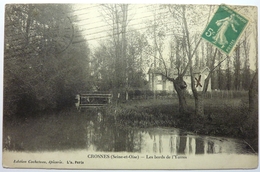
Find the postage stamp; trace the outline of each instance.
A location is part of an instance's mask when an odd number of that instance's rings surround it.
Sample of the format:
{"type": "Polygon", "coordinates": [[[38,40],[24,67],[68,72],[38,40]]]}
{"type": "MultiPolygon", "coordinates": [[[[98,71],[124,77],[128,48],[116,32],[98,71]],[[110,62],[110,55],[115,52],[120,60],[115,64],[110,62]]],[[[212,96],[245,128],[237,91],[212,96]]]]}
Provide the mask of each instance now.
{"type": "Polygon", "coordinates": [[[202,38],[203,38],[217,47],[223,52],[228,55],[231,53],[235,46],[241,34],[242,34],[246,27],[249,21],[247,18],[238,13],[232,9],[225,5],[220,5],[218,9],[202,34],[202,38]]]}

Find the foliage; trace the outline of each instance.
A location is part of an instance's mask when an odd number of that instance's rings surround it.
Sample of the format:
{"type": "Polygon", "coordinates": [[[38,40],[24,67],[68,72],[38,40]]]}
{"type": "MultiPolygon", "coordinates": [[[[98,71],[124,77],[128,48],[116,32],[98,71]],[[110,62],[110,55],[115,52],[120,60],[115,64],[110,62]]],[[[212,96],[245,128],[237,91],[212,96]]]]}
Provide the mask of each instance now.
{"type": "Polygon", "coordinates": [[[4,115],[29,115],[39,110],[52,109],[60,108],[72,104],[74,94],[88,88],[88,65],[89,51],[87,43],[73,44],[74,34],[77,28],[73,26],[71,19],[66,15],[71,9],[70,5],[40,4],[12,4],[6,6],[4,56],[4,115]]]}
{"type": "Polygon", "coordinates": [[[143,88],[146,84],[145,80],[146,60],[147,56],[145,56],[143,51],[147,45],[147,39],[145,35],[134,29],[128,28],[124,23],[126,22],[123,15],[125,12],[127,16],[128,9],[121,5],[103,5],[103,13],[105,13],[104,17],[107,23],[110,23],[112,27],[112,33],[110,38],[105,41],[99,43],[99,46],[94,50],[91,62],[92,76],[95,81],[95,85],[97,89],[103,90],[122,89],[129,90],[134,87],[135,88],[143,88]],[[125,32],[120,32],[125,28],[125,32]],[[111,17],[110,15],[114,16],[116,17],[111,17]]]}

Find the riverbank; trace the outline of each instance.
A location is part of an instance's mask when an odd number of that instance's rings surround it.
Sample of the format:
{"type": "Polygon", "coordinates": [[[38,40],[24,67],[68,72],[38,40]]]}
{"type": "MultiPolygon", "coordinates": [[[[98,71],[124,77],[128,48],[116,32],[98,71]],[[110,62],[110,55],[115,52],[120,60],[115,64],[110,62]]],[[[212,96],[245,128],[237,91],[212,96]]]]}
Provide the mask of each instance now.
{"type": "MultiPolygon", "coordinates": [[[[131,101],[127,103],[119,105],[119,109],[123,112],[118,113],[118,117],[119,125],[131,127],[141,127],[145,128],[150,127],[174,127],[182,129],[191,132],[202,135],[206,135],[228,137],[243,139],[246,142],[256,151],[258,150],[258,138],[255,134],[251,129],[252,124],[247,122],[248,116],[248,101],[243,101],[238,98],[234,98],[230,99],[205,99],[204,105],[205,113],[205,118],[195,116],[193,113],[194,111],[194,99],[187,99],[188,109],[190,112],[186,117],[178,112],[178,99],[153,100],[149,100],[143,101],[144,100],[131,101]]],[[[257,120],[252,122],[258,122],[257,120]]]]}
{"type": "Polygon", "coordinates": [[[247,116],[247,102],[243,102],[239,99],[209,99],[205,100],[205,112],[207,118],[196,117],[192,115],[194,103],[192,99],[186,99],[191,113],[188,117],[178,113],[178,99],[151,99],[147,100],[136,100],[107,107],[102,110],[86,110],[82,112],[78,112],[75,107],[68,108],[58,112],[52,111],[39,113],[23,119],[12,119],[4,118],[4,124],[3,141],[4,149],[9,150],[31,151],[50,150],[66,150],[74,148],[80,149],[86,147],[86,143],[94,139],[90,139],[91,131],[99,132],[100,137],[114,137],[112,133],[119,130],[142,128],[165,127],[173,127],[182,129],[186,131],[201,135],[206,135],[237,138],[244,140],[256,151],[258,150],[258,138],[254,136],[250,130],[250,124],[245,123],[247,116]]]}

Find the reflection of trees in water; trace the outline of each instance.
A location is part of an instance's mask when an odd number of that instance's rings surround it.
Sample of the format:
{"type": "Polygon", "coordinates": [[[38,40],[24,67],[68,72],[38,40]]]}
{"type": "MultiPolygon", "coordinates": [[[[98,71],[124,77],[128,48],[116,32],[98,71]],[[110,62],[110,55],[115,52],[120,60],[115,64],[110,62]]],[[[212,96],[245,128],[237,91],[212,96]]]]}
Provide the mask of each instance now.
{"type": "Polygon", "coordinates": [[[161,153],[163,152],[163,147],[162,134],[157,135],[152,133],[150,130],[148,133],[151,139],[153,139],[153,144],[152,148],[153,146],[152,150],[153,148],[152,152],[154,153],[158,153],[156,152],[161,153]],[[158,142],[156,138],[156,137],[158,136],[158,142]]]}
{"type": "Polygon", "coordinates": [[[202,139],[196,138],[196,154],[204,154],[204,141],[202,139]]]}
{"type": "MultiPolygon", "coordinates": [[[[93,134],[88,134],[94,138],[87,138],[92,141],[91,145],[92,144],[96,147],[96,151],[114,151],[114,134],[113,136],[114,131],[112,129],[111,125],[108,125],[108,123],[113,123],[112,118],[110,119],[103,115],[102,118],[102,120],[93,120],[95,121],[93,126],[90,126],[93,128],[89,131],[93,134]]],[[[101,116],[97,117],[100,118],[100,117],[101,116]]]]}
{"type": "Polygon", "coordinates": [[[157,147],[156,138],[154,134],[153,139],[153,153],[157,153],[157,147]]]}
{"type": "Polygon", "coordinates": [[[177,150],[179,150],[180,144],[180,137],[179,137],[175,135],[171,136],[170,137],[169,145],[170,149],[170,153],[176,155],[177,154],[177,150]]]}
{"type": "Polygon", "coordinates": [[[193,136],[186,135],[188,136],[182,137],[180,139],[181,141],[180,148],[178,151],[179,154],[204,154],[221,153],[221,146],[217,144],[212,141],[206,139],[198,138],[196,138],[193,136]]]}
{"type": "Polygon", "coordinates": [[[84,139],[85,137],[86,147],[90,150],[95,150],[95,147],[93,143],[95,138],[94,131],[94,123],[91,121],[90,120],[84,128],[86,133],[84,139]]]}
{"type": "Polygon", "coordinates": [[[91,149],[89,148],[95,147],[96,151],[103,151],[107,152],[111,151],[120,152],[120,151],[135,152],[141,151],[141,144],[142,136],[139,132],[132,130],[122,128],[118,128],[115,124],[115,119],[111,116],[106,115],[108,116],[103,115],[102,120],[93,120],[92,125],[91,126],[91,121],[88,125],[86,132],[87,132],[86,136],[87,138],[86,140],[87,148],[91,149]]]}
{"type": "Polygon", "coordinates": [[[162,153],[163,149],[162,137],[161,133],[159,136],[159,153],[162,153]]]}
{"type": "Polygon", "coordinates": [[[141,132],[137,132],[136,134],[137,136],[133,138],[135,139],[134,142],[135,143],[137,144],[134,144],[134,149],[135,151],[133,152],[141,152],[142,150],[142,144],[144,140],[143,137],[143,133],[141,132]]]}
{"type": "Polygon", "coordinates": [[[220,153],[222,152],[222,148],[221,146],[217,144],[212,141],[208,140],[204,140],[203,144],[204,146],[204,154],[209,154],[207,153],[211,154],[216,153],[220,153]]]}
{"type": "Polygon", "coordinates": [[[164,149],[165,150],[169,150],[169,153],[176,155],[179,154],[193,155],[196,154],[204,154],[221,153],[221,146],[217,144],[212,141],[205,139],[197,137],[195,137],[191,135],[180,136],[178,135],[170,135],[169,138],[169,149],[165,149],[162,147],[168,144],[163,144],[162,137],[162,135],[153,135],[153,153],[157,153],[158,148],[157,147],[158,143],[157,142],[156,137],[158,138],[159,136],[159,153],[162,153],[164,149]]]}
{"type": "Polygon", "coordinates": [[[143,148],[147,149],[147,143],[151,142],[152,146],[150,152],[162,154],[163,152],[172,154],[176,155],[187,154],[185,155],[204,154],[221,153],[222,149],[220,145],[216,142],[211,140],[207,138],[196,137],[192,135],[185,135],[177,133],[170,135],[165,135],[161,133],[157,133],[150,130],[148,131],[144,129],[144,131],[127,129],[128,128],[117,127],[115,120],[112,116],[106,115],[107,116],[102,116],[102,120],[97,120],[93,119],[89,122],[85,128],[85,139],[88,150],[99,151],[112,152],[110,151],[119,152],[142,152],[143,148]],[[146,134],[150,136],[150,141],[145,138],[146,134]]]}
{"type": "Polygon", "coordinates": [[[128,139],[127,135],[128,137],[128,131],[126,130],[121,130],[115,127],[114,128],[114,140],[115,142],[114,147],[114,151],[118,152],[123,151],[127,151],[128,147],[127,146],[127,142],[130,143],[126,140],[128,139]]]}
{"type": "Polygon", "coordinates": [[[119,127],[114,127],[113,133],[114,137],[114,151],[118,152],[122,151],[131,152],[140,152],[142,144],[141,143],[142,139],[142,135],[137,131],[133,130],[118,128],[119,127]]]}
{"type": "Polygon", "coordinates": [[[178,151],[177,149],[177,154],[184,154],[184,151],[186,147],[186,139],[188,138],[184,137],[180,137],[180,145],[178,151]]]}
{"type": "Polygon", "coordinates": [[[185,145],[184,154],[195,154],[196,152],[196,143],[195,138],[193,138],[188,135],[186,137],[186,141],[185,145]]]}
{"type": "Polygon", "coordinates": [[[191,142],[190,140],[191,144],[190,142],[191,146],[191,149],[190,154],[195,154],[196,152],[196,144],[197,146],[195,138],[190,138],[191,142]]]}

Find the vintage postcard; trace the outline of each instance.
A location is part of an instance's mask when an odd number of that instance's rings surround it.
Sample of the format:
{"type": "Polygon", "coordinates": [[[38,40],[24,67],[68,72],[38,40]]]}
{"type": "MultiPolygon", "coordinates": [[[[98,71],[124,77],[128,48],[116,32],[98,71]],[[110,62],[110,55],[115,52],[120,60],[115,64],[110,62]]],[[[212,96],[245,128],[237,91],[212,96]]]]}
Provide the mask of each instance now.
{"type": "Polygon", "coordinates": [[[5,4],[4,34],[3,135],[2,163],[4,168],[41,169],[187,169],[254,169],[258,167],[258,13],[257,6],[218,4],[220,5],[162,4],[5,4]]]}

